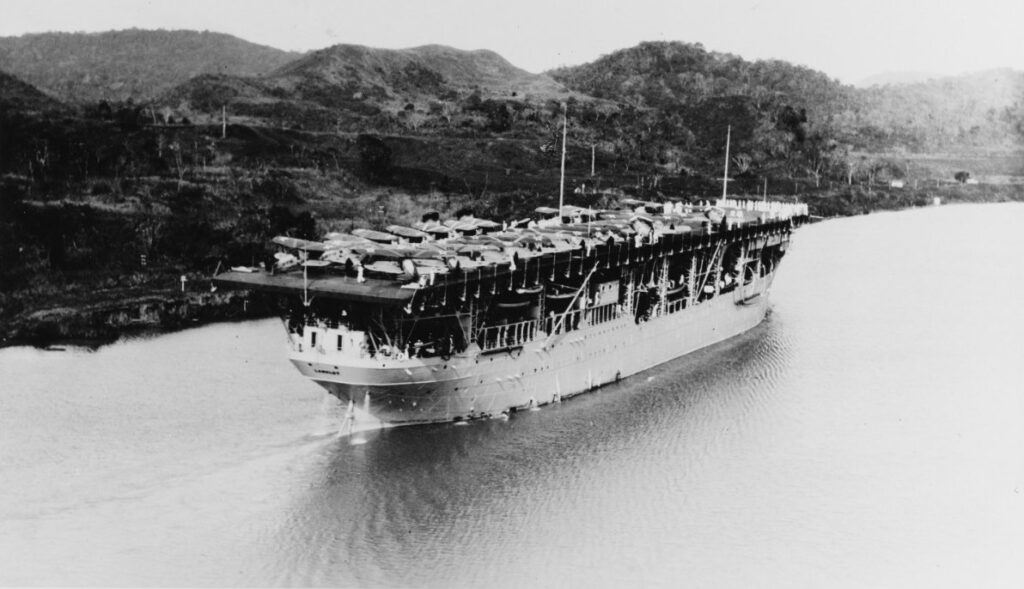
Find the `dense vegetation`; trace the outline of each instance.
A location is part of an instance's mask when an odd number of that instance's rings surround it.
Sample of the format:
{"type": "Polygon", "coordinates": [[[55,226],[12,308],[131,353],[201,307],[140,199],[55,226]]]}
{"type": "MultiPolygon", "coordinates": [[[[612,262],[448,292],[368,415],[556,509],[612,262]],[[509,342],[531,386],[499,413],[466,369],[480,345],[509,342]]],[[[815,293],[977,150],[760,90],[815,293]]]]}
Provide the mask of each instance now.
{"type": "Polygon", "coordinates": [[[877,148],[901,147],[911,151],[928,152],[951,150],[1003,150],[1019,147],[1024,139],[1024,73],[1010,70],[994,70],[985,72],[900,86],[873,87],[858,92],[859,109],[851,123],[870,139],[864,147],[877,148]]]}
{"type": "Polygon", "coordinates": [[[873,87],[863,90],[845,86],[819,72],[778,61],[749,62],[732,55],[704,51],[700,44],[646,43],[608,55],[592,63],[550,73],[573,90],[659,112],[658,121],[672,125],[675,141],[654,140],[663,160],[683,136],[698,146],[716,146],[726,124],[732,124],[740,174],[748,171],[765,177],[774,175],[846,178],[849,184],[855,176],[873,178],[880,170],[895,175],[903,164],[900,158],[887,160],[878,154],[928,153],[937,151],[1010,150],[1021,147],[1024,140],[1024,73],[1004,70],[902,86],[873,87]]]}
{"type": "Polygon", "coordinates": [[[0,112],[20,112],[51,113],[62,110],[63,106],[57,101],[46,95],[33,86],[13,76],[0,71],[0,112]]]}
{"type": "MultiPolygon", "coordinates": [[[[16,78],[0,74],[0,326],[0,338],[33,333],[31,318],[44,309],[110,305],[126,296],[172,296],[185,274],[194,288],[208,288],[203,279],[223,264],[257,264],[266,258],[265,242],[276,233],[310,238],[328,231],[413,221],[430,208],[449,213],[467,206],[495,218],[517,217],[557,196],[562,113],[568,116],[568,201],[598,205],[621,194],[702,199],[719,193],[727,127],[730,135],[730,193],[805,199],[815,215],[830,216],[929,204],[936,195],[945,201],[1024,198],[1022,186],[1008,181],[1024,175],[1024,73],[1004,71],[897,87],[856,90],[809,69],[778,61],[752,62],[685,43],[644,43],[581,66],[535,75],[519,70],[491,51],[464,52],[436,45],[397,51],[342,45],[300,56],[276,55],[277,65],[255,76],[231,55],[258,56],[234,38],[206,33],[128,31],[120,34],[19,37],[20,54],[39,54],[55,61],[79,40],[79,78],[45,67],[50,86],[93,98],[65,105],[16,78]],[[148,42],[164,49],[199,42],[177,70],[138,47],[148,42]],[[82,88],[102,79],[97,88],[111,88],[107,75],[133,77],[128,92],[113,95],[82,88]]],[[[0,38],[0,69],[11,66],[2,49],[13,41],[0,38]]]]}

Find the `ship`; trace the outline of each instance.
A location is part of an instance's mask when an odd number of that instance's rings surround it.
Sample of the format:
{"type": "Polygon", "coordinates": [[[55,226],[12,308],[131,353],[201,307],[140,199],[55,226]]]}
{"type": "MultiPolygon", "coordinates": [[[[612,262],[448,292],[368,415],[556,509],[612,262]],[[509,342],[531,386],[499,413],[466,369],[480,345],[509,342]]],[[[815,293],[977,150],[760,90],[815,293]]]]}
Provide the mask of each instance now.
{"type": "Polygon", "coordinates": [[[529,219],[502,223],[465,214],[444,221],[430,213],[413,225],[327,234],[319,241],[277,236],[273,263],[264,268],[236,267],[214,276],[216,285],[266,293],[280,301],[287,338],[287,357],[300,372],[350,407],[369,414],[383,425],[409,425],[506,417],[518,411],[541,407],[631,376],[655,366],[748,331],[763,321],[769,308],[769,291],[794,230],[809,218],[806,204],[720,198],[714,201],[657,202],[625,199],[609,210],[566,205],[537,209],[529,219]]]}

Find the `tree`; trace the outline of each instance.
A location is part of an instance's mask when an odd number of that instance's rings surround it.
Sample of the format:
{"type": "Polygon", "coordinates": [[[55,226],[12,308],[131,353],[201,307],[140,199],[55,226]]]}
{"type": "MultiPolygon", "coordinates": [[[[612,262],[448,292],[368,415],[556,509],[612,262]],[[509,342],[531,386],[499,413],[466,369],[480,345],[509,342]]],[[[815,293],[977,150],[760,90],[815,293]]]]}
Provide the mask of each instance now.
{"type": "Polygon", "coordinates": [[[959,171],[954,174],[955,180],[961,184],[965,184],[970,177],[970,173],[966,171],[959,171]]]}
{"type": "Polygon", "coordinates": [[[458,112],[458,106],[452,102],[444,100],[445,101],[433,102],[429,103],[429,114],[443,118],[446,123],[450,124],[454,115],[458,112]]]}
{"type": "Polygon", "coordinates": [[[742,175],[749,172],[754,159],[749,154],[743,153],[739,153],[732,158],[735,170],[738,175],[742,175]]]}
{"type": "Polygon", "coordinates": [[[513,116],[508,106],[504,103],[489,99],[482,104],[482,108],[486,115],[488,123],[488,127],[491,131],[499,133],[510,130],[513,123],[513,116]]]}
{"type": "Polygon", "coordinates": [[[428,116],[422,112],[405,110],[399,113],[399,118],[407,128],[414,132],[419,130],[428,120],[428,116]]]}
{"type": "MultiPolygon", "coordinates": [[[[816,133],[805,141],[802,151],[804,158],[805,168],[808,174],[814,177],[816,187],[820,187],[820,182],[823,175],[827,174],[829,170],[836,168],[847,161],[848,155],[847,149],[836,141],[816,133]]],[[[848,181],[853,179],[848,177],[848,181]]]]}
{"type": "Polygon", "coordinates": [[[178,189],[180,190],[184,182],[185,168],[185,158],[184,158],[182,145],[177,141],[173,141],[167,148],[172,152],[175,169],[178,179],[178,189]]]}

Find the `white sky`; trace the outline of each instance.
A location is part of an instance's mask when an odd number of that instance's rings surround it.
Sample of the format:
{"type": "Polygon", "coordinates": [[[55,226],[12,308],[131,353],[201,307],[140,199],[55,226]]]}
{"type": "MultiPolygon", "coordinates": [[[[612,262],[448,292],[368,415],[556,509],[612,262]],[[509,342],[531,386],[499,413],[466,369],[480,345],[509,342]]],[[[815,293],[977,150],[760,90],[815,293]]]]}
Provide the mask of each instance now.
{"type": "Polygon", "coordinates": [[[777,58],[816,69],[850,84],[876,73],[905,71],[949,75],[1000,67],[1024,70],[1024,0],[671,0],[289,0],[0,0],[0,37],[47,31],[100,31],[130,27],[223,31],[250,41],[285,49],[303,51],[345,42],[389,49],[437,43],[464,49],[492,49],[517,66],[536,73],[559,65],[577,65],[646,40],[673,40],[702,43],[707,49],[736,54],[748,60],[777,58]]]}

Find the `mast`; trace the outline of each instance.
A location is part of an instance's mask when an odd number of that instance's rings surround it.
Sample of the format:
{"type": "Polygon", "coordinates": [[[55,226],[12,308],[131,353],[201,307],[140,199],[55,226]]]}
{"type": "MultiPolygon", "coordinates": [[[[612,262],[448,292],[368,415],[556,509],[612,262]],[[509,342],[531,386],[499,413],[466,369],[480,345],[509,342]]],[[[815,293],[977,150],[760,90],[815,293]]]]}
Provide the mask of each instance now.
{"type": "Polygon", "coordinates": [[[306,262],[308,261],[308,250],[300,250],[300,254],[299,257],[303,266],[303,304],[307,309],[311,304],[308,294],[308,266],[306,262]]]}
{"type": "Polygon", "coordinates": [[[562,211],[564,203],[565,166],[566,152],[567,124],[567,103],[563,103],[563,129],[560,178],[560,187],[558,213],[559,224],[562,224],[562,211]]]}
{"type": "Polygon", "coordinates": [[[727,138],[725,160],[725,164],[723,178],[722,200],[724,201],[727,197],[727,192],[728,172],[729,166],[731,129],[731,125],[727,127],[727,138]]]}

